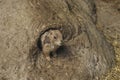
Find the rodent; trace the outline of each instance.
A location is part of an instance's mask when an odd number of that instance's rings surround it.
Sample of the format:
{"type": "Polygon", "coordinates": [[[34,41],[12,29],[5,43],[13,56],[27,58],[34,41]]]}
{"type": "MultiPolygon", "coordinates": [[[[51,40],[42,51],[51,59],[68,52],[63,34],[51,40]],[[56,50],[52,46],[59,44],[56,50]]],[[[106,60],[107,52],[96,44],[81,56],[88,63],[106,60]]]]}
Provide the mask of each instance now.
{"type": "Polygon", "coordinates": [[[55,54],[52,55],[56,55],[56,50],[61,46],[63,42],[63,38],[62,33],[58,30],[48,30],[50,31],[46,31],[41,37],[42,49],[42,51],[48,61],[50,61],[50,54],[51,52],[55,54]]]}

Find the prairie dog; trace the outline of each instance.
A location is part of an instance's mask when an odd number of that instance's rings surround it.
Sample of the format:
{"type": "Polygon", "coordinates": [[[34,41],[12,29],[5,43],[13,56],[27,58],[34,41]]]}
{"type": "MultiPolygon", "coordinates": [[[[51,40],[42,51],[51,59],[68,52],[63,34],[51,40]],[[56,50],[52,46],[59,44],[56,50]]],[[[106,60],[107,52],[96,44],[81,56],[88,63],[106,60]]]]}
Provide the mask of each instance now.
{"type": "MultiPolygon", "coordinates": [[[[42,49],[43,53],[48,61],[50,61],[50,55],[49,57],[50,53],[50,52],[55,53],[56,53],[56,51],[62,44],[63,40],[62,33],[58,30],[50,30],[46,32],[41,36],[42,49]]],[[[55,55],[55,54],[54,53],[54,55],[55,55]]]]}

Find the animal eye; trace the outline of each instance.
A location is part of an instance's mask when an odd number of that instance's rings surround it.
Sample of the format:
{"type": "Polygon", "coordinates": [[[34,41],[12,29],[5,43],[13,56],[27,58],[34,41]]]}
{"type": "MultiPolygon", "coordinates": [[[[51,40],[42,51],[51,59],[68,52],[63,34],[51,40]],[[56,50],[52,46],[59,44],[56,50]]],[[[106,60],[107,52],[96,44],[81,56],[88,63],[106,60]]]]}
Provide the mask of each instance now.
{"type": "Polygon", "coordinates": [[[57,39],[56,35],[55,37],[54,35],[54,39],[57,39]]]}

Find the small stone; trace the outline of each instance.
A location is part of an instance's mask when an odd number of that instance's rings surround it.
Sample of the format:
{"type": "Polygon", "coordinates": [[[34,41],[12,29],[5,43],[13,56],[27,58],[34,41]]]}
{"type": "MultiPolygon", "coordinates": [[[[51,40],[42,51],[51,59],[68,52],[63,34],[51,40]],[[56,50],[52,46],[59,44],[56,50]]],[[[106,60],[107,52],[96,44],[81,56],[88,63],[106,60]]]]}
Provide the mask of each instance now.
{"type": "Polygon", "coordinates": [[[113,41],[113,45],[116,46],[118,46],[118,41],[114,40],[116,41],[113,41]]]}

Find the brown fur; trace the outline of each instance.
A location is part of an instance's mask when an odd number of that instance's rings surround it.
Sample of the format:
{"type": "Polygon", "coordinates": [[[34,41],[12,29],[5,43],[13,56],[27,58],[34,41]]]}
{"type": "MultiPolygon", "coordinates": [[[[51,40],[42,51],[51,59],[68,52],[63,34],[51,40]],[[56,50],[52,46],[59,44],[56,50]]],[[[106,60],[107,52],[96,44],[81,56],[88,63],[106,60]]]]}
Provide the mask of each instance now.
{"type": "Polygon", "coordinates": [[[47,60],[50,60],[50,55],[49,57],[50,52],[56,53],[56,51],[59,47],[59,45],[60,47],[63,40],[61,32],[58,30],[50,30],[46,32],[41,36],[42,48],[43,46],[42,50],[47,60]]]}

